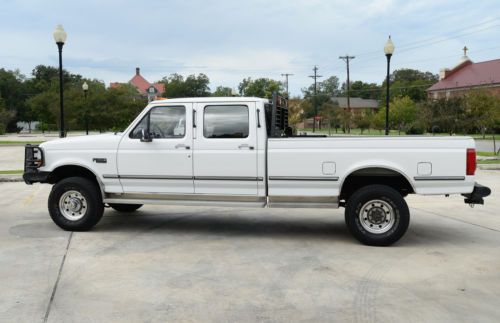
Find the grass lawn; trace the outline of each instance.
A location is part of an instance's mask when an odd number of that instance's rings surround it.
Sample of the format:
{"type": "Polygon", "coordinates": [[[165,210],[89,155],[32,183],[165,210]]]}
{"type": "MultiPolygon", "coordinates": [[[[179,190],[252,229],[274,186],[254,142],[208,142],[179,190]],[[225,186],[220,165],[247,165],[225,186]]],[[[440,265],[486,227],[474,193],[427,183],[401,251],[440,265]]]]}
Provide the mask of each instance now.
{"type": "Polygon", "coordinates": [[[0,145],[16,145],[33,144],[40,144],[44,142],[45,141],[1,141],[0,139],[0,145]]]}
{"type": "Polygon", "coordinates": [[[500,164],[500,160],[496,159],[497,160],[493,159],[495,160],[479,160],[478,159],[477,164],[500,164]]]}
{"type": "Polygon", "coordinates": [[[0,175],[5,175],[22,174],[23,172],[23,170],[0,170],[0,175]]]}
{"type": "Polygon", "coordinates": [[[490,152],[485,152],[479,151],[478,153],[477,151],[477,156],[492,157],[499,156],[495,154],[496,153],[490,152]]]}

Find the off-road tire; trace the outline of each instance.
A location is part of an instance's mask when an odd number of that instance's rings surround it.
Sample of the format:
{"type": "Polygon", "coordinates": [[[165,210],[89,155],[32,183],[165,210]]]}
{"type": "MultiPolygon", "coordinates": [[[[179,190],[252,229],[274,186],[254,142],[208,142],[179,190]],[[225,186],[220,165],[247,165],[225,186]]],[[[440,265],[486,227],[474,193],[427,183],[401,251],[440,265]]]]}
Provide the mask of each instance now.
{"type": "Polygon", "coordinates": [[[410,216],[408,207],[402,195],[397,191],[389,186],[381,185],[367,185],[354,192],[347,201],[345,212],[345,220],[349,230],[354,237],[364,244],[374,246],[387,246],[392,244],[399,240],[405,233],[409,225],[410,216]],[[363,213],[362,217],[359,213],[363,213]]]}
{"type": "Polygon", "coordinates": [[[86,178],[80,177],[69,177],[60,181],[53,186],[48,201],[48,207],[49,213],[53,221],[61,228],[68,231],[85,231],[89,230],[97,224],[103,216],[104,206],[101,197],[100,190],[97,184],[86,178]],[[68,204],[76,206],[73,208],[61,208],[61,205],[68,205],[68,204]],[[72,213],[75,209],[76,212],[72,213]]]}

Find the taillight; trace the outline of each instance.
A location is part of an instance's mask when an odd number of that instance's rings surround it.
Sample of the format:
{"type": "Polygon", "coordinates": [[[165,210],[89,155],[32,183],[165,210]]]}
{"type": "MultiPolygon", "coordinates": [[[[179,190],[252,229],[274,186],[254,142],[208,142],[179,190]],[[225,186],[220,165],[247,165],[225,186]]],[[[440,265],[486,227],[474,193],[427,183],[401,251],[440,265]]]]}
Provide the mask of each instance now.
{"type": "Polygon", "coordinates": [[[473,175],[475,174],[476,166],[476,153],[475,149],[467,149],[466,166],[466,175],[473,175]]]}

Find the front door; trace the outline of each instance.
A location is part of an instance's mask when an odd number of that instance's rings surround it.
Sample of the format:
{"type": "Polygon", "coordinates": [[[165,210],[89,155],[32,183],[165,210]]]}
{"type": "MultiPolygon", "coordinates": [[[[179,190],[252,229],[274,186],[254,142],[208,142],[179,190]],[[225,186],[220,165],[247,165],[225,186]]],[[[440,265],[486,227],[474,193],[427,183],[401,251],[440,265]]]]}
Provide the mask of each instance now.
{"type": "Polygon", "coordinates": [[[200,194],[227,195],[238,195],[257,196],[258,181],[263,179],[257,177],[257,141],[255,113],[255,102],[249,102],[237,103],[233,102],[223,103],[202,103],[196,104],[196,122],[194,130],[196,134],[194,141],[194,179],[195,193],[200,194]]]}
{"type": "Polygon", "coordinates": [[[118,174],[124,193],[169,193],[192,194],[194,190],[193,178],[192,137],[192,104],[181,104],[183,105],[161,106],[153,107],[133,129],[130,133],[125,135],[120,143],[118,151],[118,174]],[[142,133],[149,129],[151,142],[141,141],[142,133]]]}

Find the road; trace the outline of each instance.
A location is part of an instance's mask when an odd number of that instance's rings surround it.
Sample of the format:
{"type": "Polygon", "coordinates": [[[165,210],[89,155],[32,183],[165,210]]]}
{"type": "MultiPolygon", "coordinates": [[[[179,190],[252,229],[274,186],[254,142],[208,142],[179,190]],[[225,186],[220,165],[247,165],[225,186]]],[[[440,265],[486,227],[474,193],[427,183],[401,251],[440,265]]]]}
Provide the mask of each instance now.
{"type": "Polygon", "coordinates": [[[498,322],[500,293],[500,171],[479,171],[478,181],[493,188],[493,196],[487,198],[485,206],[467,207],[460,196],[442,197],[409,196],[408,201],[413,215],[408,233],[395,246],[383,248],[362,246],[352,238],[345,227],[342,210],[286,209],[245,209],[160,206],[144,206],[134,216],[107,210],[103,219],[92,232],[71,233],[63,231],[52,223],[47,213],[46,201],[50,185],[27,186],[22,183],[0,183],[0,287],[0,322],[43,322],[93,321],[112,322],[135,321],[157,322],[172,321],[254,322],[327,321],[368,322],[498,322]]]}

